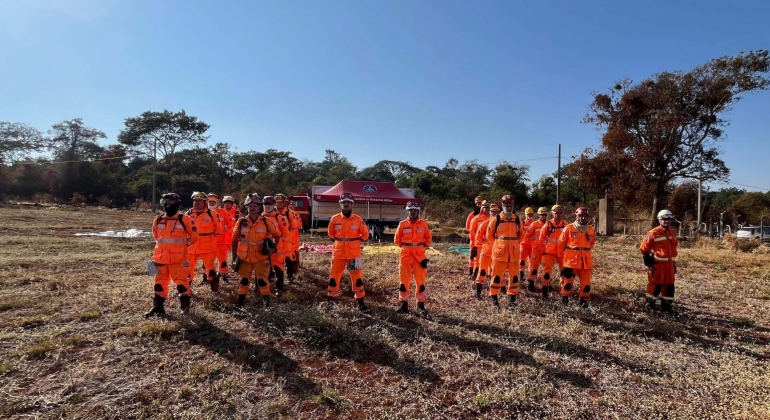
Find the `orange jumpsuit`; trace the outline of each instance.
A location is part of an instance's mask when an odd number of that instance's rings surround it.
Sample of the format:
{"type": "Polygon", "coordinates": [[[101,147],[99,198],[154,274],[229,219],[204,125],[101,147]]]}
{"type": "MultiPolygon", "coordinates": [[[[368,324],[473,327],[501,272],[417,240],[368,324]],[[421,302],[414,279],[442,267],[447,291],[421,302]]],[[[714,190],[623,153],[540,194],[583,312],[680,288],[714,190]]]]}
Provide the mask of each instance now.
{"type": "Polygon", "coordinates": [[[476,235],[479,225],[484,221],[489,219],[490,215],[488,212],[481,211],[478,215],[472,218],[470,223],[469,236],[472,241],[471,251],[476,246],[476,256],[473,260],[474,275],[477,275],[479,268],[480,255],[481,247],[480,243],[476,241],[476,235]]]}
{"type": "Polygon", "coordinates": [[[476,284],[485,284],[487,280],[487,276],[492,274],[492,247],[493,241],[487,240],[486,236],[487,230],[491,217],[490,217],[480,223],[479,227],[477,229],[474,241],[479,250],[479,270],[476,279],[476,284]]]}
{"type": "Polygon", "coordinates": [[[492,275],[492,281],[490,287],[489,295],[494,296],[498,295],[502,286],[502,280],[506,272],[508,272],[508,280],[507,295],[518,295],[519,291],[519,281],[518,272],[520,257],[519,242],[520,230],[521,230],[519,218],[514,214],[507,218],[504,213],[500,213],[497,218],[490,218],[486,235],[488,240],[493,242],[492,249],[492,258],[493,262],[492,275]]]}
{"type": "Polygon", "coordinates": [[[652,267],[648,268],[648,282],[646,290],[646,297],[649,299],[655,299],[660,295],[661,300],[673,301],[675,288],[675,263],[677,255],[678,240],[675,231],[658,226],[647,233],[640,246],[642,254],[654,253],[654,262],[652,267]]]}
{"type": "Polygon", "coordinates": [[[563,264],[564,268],[561,273],[561,293],[562,297],[568,297],[572,292],[575,277],[579,278],[580,282],[579,296],[582,300],[586,301],[590,300],[590,289],[593,263],[592,250],[596,241],[596,235],[593,226],[587,225],[585,232],[579,231],[575,223],[571,223],[564,228],[558,240],[558,247],[563,255],[563,264]]]}
{"type": "Polygon", "coordinates": [[[189,269],[191,278],[195,277],[195,269],[198,259],[202,259],[205,269],[209,271],[204,273],[205,279],[210,282],[212,290],[218,291],[218,281],[214,261],[216,257],[217,249],[217,239],[215,235],[222,235],[222,226],[217,213],[207,209],[201,212],[188,211],[188,215],[191,217],[193,226],[199,237],[199,240],[188,248],[188,258],[190,265],[189,269]]]}
{"type": "MultiPolygon", "coordinates": [[[[536,280],[544,249],[544,245],[540,238],[540,231],[545,223],[535,219],[529,226],[526,233],[524,241],[530,245],[531,252],[530,256],[528,278],[531,282],[536,280]]],[[[541,281],[543,287],[550,287],[550,275],[549,278],[541,281]]]]}
{"type": "Polygon", "coordinates": [[[282,291],[284,278],[284,266],[286,255],[292,251],[291,235],[289,221],[286,216],[280,214],[276,209],[269,213],[263,212],[263,216],[274,221],[280,232],[280,236],[274,237],[278,242],[277,247],[277,251],[270,256],[270,261],[272,268],[276,275],[276,288],[282,291]]]}
{"type": "Polygon", "coordinates": [[[188,246],[198,242],[198,235],[189,216],[178,214],[172,217],[159,216],[154,220],[152,233],[156,243],[153,254],[152,260],[156,265],[158,272],[155,277],[154,291],[156,296],[160,296],[164,300],[168,298],[168,285],[171,280],[175,282],[179,296],[191,296],[190,285],[188,253],[188,246]]]}
{"type": "Polygon", "coordinates": [[[562,231],[567,224],[563,218],[559,223],[552,219],[545,223],[541,229],[539,239],[543,246],[542,262],[543,266],[543,274],[541,280],[542,287],[550,287],[550,282],[554,264],[558,263],[559,273],[563,268],[563,256],[557,247],[557,243],[562,231]]]}
{"type": "Polygon", "coordinates": [[[522,221],[522,232],[524,233],[520,242],[520,276],[522,281],[525,277],[524,276],[527,262],[532,263],[531,258],[531,242],[526,240],[526,233],[529,227],[534,221],[534,219],[524,218],[522,221]]]}
{"type": "Polygon", "coordinates": [[[216,257],[219,263],[219,274],[225,274],[229,273],[228,263],[227,265],[228,257],[228,251],[231,246],[232,229],[234,225],[229,212],[223,208],[219,208],[216,210],[222,225],[222,234],[215,235],[217,242],[217,250],[216,257]]]}
{"type": "MultiPolygon", "coordinates": [[[[337,298],[341,297],[340,282],[345,269],[356,259],[361,259],[361,242],[369,239],[369,231],[363,219],[355,213],[346,218],[341,212],[331,218],[327,231],[330,238],[334,241],[328,289],[328,297],[337,298]]],[[[364,298],[365,294],[363,283],[363,269],[348,267],[355,299],[364,298]]]]}
{"type": "MultiPolygon", "coordinates": [[[[471,230],[471,222],[475,216],[481,213],[480,207],[469,213],[466,219],[465,227],[469,234],[469,250],[473,251],[474,244],[474,240],[473,233],[471,230]]],[[[473,275],[474,267],[474,261],[476,257],[472,257],[470,253],[469,256],[468,266],[470,270],[470,274],[473,275]]]]}
{"type": "Polygon", "coordinates": [[[248,294],[249,286],[249,281],[253,274],[256,280],[259,291],[262,296],[268,296],[270,292],[270,287],[267,281],[270,267],[270,257],[262,254],[264,239],[272,237],[280,237],[281,232],[273,220],[260,215],[255,222],[246,216],[238,222],[231,234],[231,245],[237,242],[236,254],[241,261],[238,272],[241,279],[238,290],[239,296],[244,296],[248,294]]]}
{"type": "Polygon", "coordinates": [[[415,296],[418,302],[426,302],[426,292],[425,283],[428,270],[419,264],[426,259],[426,247],[432,245],[432,235],[427,222],[422,219],[413,220],[407,219],[400,222],[395,234],[394,243],[401,248],[399,260],[399,273],[400,277],[399,302],[409,302],[412,275],[414,277],[416,289],[415,296]]]}
{"type": "Polygon", "coordinates": [[[302,222],[300,216],[294,211],[286,207],[280,210],[281,214],[287,218],[289,225],[290,236],[287,243],[285,254],[286,275],[292,281],[298,270],[299,262],[298,258],[299,240],[299,232],[302,227],[302,222]]]}

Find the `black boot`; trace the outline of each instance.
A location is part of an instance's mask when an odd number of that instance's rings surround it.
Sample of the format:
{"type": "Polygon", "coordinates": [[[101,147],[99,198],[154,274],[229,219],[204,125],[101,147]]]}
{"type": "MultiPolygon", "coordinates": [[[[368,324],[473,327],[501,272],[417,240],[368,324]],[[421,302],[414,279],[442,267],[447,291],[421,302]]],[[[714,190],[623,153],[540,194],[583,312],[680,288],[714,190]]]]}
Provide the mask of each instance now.
{"type": "Polygon", "coordinates": [[[230,282],[229,277],[227,273],[220,273],[220,276],[222,280],[225,284],[229,284],[230,282]]]}
{"type": "Polygon", "coordinates": [[[579,307],[583,309],[588,309],[589,305],[587,300],[582,298],[580,298],[579,301],[579,307]]]}
{"type": "Polygon", "coordinates": [[[656,309],[656,299],[654,298],[646,298],[646,307],[649,311],[654,312],[656,309]]]}
{"type": "Polygon", "coordinates": [[[475,295],[474,295],[476,299],[480,299],[482,298],[481,293],[483,285],[481,283],[477,283],[476,286],[475,295]]]}
{"type": "Polygon", "coordinates": [[[155,295],[153,302],[153,307],[151,310],[144,314],[144,318],[149,318],[153,316],[165,316],[166,314],[164,307],[164,303],[165,299],[162,297],[155,295]]]}
{"type": "Polygon", "coordinates": [[[246,295],[239,295],[238,297],[238,301],[237,305],[239,308],[244,306],[246,298],[246,295]]]}
{"type": "Polygon", "coordinates": [[[569,296],[562,296],[562,302],[564,306],[568,305],[569,301],[569,296]]]}
{"type": "Polygon", "coordinates": [[[479,267],[475,267],[477,268],[474,268],[471,276],[471,280],[474,281],[477,279],[480,268],[479,267]]]}
{"type": "Polygon", "coordinates": [[[270,307],[270,296],[262,296],[263,301],[265,309],[270,307]]]}
{"type": "Polygon", "coordinates": [[[535,291],[535,285],[533,280],[529,280],[528,283],[528,288],[527,286],[528,291],[534,293],[535,291]]]}
{"type": "Polygon", "coordinates": [[[275,291],[276,296],[279,296],[284,290],[284,274],[283,270],[278,268],[274,268],[275,273],[276,277],[275,287],[276,293],[275,291]]]}
{"type": "Polygon", "coordinates": [[[205,273],[203,273],[202,276],[202,280],[200,284],[200,285],[204,285],[208,283],[207,278],[205,273]]]}
{"type": "Polygon", "coordinates": [[[499,310],[500,308],[499,300],[497,295],[493,295],[492,298],[492,306],[499,310]]]}
{"type": "Polygon", "coordinates": [[[542,291],[542,297],[545,299],[547,299],[549,295],[549,293],[550,287],[546,286],[543,286],[542,291]]]}
{"type": "Polygon", "coordinates": [[[329,308],[331,308],[335,307],[337,303],[334,297],[329,296],[328,298],[327,296],[327,304],[329,308]]]}
{"type": "Polygon", "coordinates": [[[401,302],[400,306],[397,310],[396,312],[399,313],[408,313],[409,311],[408,306],[408,302],[401,302]]]}
{"type": "Polygon", "coordinates": [[[418,302],[417,304],[417,308],[419,312],[423,315],[427,315],[427,310],[426,310],[424,302],[418,302]]]}
{"type": "Polygon", "coordinates": [[[371,311],[364,303],[364,298],[358,298],[357,300],[358,304],[358,308],[361,312],[366,313],[370,313],[371,311]]]}
{"type": "Polygon", "coordinates": [[[661,299],[661,312],[666,315],[671,316],[677,316],[678,312],[672,308],[672,301],[665,299],[661,299]]]}
{"type": "Polygon", "coordinates": [[[210,281],[210,287],[212,292],[217,294],[220,293],[220,284],[218,276],[215,275],[210,281]]]}
{"type": "Polygon", "coordinates": [[[516,301],[517,295],[508,295],[509,304],[508,305],[510,309],[516,305],[516,301]]]}
{"type": "Polygon", "coordinates": [[[190,309],[190,304],[191,300],[190,296],[184,295],[179,296],[180,301],[180,305],[181,313],[184,314],[188,314],[190,309]]]}
{"type": "Polygon", "coordinates": [[[475,278],[473,274],[474,274],[474,269],[473,267],[469,267],[469,278],[472,280],[476,279],[475,278]]]}

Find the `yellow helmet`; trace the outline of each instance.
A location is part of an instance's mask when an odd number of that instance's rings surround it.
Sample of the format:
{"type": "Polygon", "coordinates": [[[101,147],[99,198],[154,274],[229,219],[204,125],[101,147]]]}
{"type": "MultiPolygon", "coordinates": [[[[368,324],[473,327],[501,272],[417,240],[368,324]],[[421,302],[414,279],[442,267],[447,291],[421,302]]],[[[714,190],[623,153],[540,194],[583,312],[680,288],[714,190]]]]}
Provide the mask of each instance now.
{"type": "Polygon", "coordinates": [[[191,198],[194,200],[207,200],[207,196],[205,193],[199,192],[198,193],[197,191],[192,193],[191,198]]]}
{"type": "Polygon", "coordinates": [[[481,204],[481,207],[484,208],[489,208],[489,204],[487,200],[483,200],[481,204]]]}
{"type": "Polygon", "coordinates": [[[548,209],[545,207],[540,207],[538,210],[537,214],[542,215],[547,215],[548,213],[548,209]]]}
{"type": "Polygon", "coordinates": [[[562,211],[563,211],[561,206],[558,204],[556,204],[551,207],[551,212],[562,211]]]}
{"type": "Polygon", "coordinates": [[[525,210],[525,214],[527,215],[534,214],[534,212],[533,208],[529,207],[528,206],[525,210]]]}

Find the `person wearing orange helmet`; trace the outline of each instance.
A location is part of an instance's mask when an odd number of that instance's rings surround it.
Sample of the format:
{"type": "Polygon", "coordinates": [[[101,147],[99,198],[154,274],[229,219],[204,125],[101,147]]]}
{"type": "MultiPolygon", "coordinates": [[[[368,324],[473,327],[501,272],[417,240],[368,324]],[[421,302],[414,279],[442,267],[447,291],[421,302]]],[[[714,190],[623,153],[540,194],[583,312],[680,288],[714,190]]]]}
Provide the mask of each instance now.
{"type": "Polygon", "coordinates": [[[473,234],[470,229],[471,229],[471,222],[481,211],[481,206],[484,200],[482,196],[477,196],[474,201],[475,206],[473,211],[469,213],[466,219],[465,228],[469,233],[469,261],[468,259],[469,276],[471,280],[475,280],[475,260],[477,256],[478,249],[474,249],[474,241],[473,234]]]}
{"type": "Polygon", "coordinates": [[[294,202],[289,200],[284,194],[279,193],[275,195],[276,203],[276,211],[285,217],[289,223],[289,229],[290,235],[284,247],[286,273],[286,277],[289,283],[293,282],[298,268],[297,253],[295,250],[299,248],[297,242],[299,237],[298,235],[302,225],[300,216],[292,210],[289,204],[294,202]]]}
{"type": "Polygon", "coordinates": [[[291,238],[290,223],[287,217],[280,213],[276,207],[277,200],[272,196],[266,196],[262,199],[264,209],[263,216],[274,221],[281,233],[281,236],[273,238],[278,242],[277,251],[270,256],[271,269],[275,274],[275,290],[276,296],[280,295],[284,290],[284,266],[287,251],[291,252],[293,247],[291,238]]]}
{"type": "Polygon", "coordinates": [[[484,221],[489,219],[490,215],[490,206],[486,199],[481,203],[481,209],[478,215],[472,218],[470,225],[469,233],[472,243],[471,251],[476,255],[472,263],[473,267],[472,280],[474,280],[478,277],[481,246],[481,243],[476,241],[476,236],[479,225],[484,221]]]}
{"type": "Polygon", "coordinates": [[[363,281],[363,263],[361,251],[361,243],[369,239],[369,231],[363,219],[352,212],[354,200],[352,193],[345,192],[340,195],[339,201],[341,212],[333,216],[330,220],[327,230],[328,235],[334,243],[333,248],[327,296],[329,305],[332,306],[336,304],[336,300],[341,297],[340,282],[346,268],[350,274],[353,294],[358,304],[358,310],[368,314],[370,310],[364,303],[365,292],[363,281]]]}
{"type": "MultiPolygon", "coordinates": [[[[537,213],[538,219],[532,222],[527,229],[524,240],[531,247],[531,254],[528,267],[528,290],[534,290],[534,285],[537,279],[539,268],[544,250],[544,245],[540,238],[540,233],[543,227],[547,223],[548,213],[548,209],[544,207],[540,207],[537,213]]],[[[542,296],[547,299],[550,287],[550,274],[549,279],[541,280],[542,290],[542,296]]]]}
{"type": "Polygon", "coordinates": [[[507,292],[509,300],[509,309],[512,309],[516,302],[516,298],[519,292],[519,263],[520,259],[519,238],[523,234],[520,220],[514,211],[514,198],[510,195],[504,195],[501,200],[502,204],[502,210],[500,214],[490,220],[487,230],[487,240],[492,241],[492,279],[489,294],[492,299],[493,306],[499,309],[500,306],[498,296],[503,286],[503,280],[506,272],[508,276],[507,292]]]}
{"type": "Polygon", "coordinates": [[[234,269],[241,278],[238,290],[238,306],[242,308],[248,294],[250,282],[253,275],[256,282],[258,291],[261,296],[265,306],[270,306],[270,287],[268,279],[270,267],[270,250],[265,247],[265,239],[280,238],[281,232],[273,219],[265,217],[262,213],[263,207],[261,197],[254,193],[247,196],[244,203],[248,210],[248,215],[240,219],[232,231],[231,238],[231,245],[234,269]]]}
{"type": "Polygon", "coordinates": [[[191,218],[178,212],[182,200],[176,193],[167,193],[162,196],[159,202],[165,213],[153,219],[153,238],[156,242],[151,263],[156,271],[154,282],[154,297],[152,309],[143,315],[147,318],[166,315],[164,303],[168,298],[168,287],[171,280],[175,283],[180,300],[181,313],[188,313],[190,306],[191,295],[190,288],[189,263],[187,254],[188,246],[197,242],[198,236],[191,218]]]}
{"type": "Polygon", "coordinates": [[[229,273],[228,260],[228,252],[230,248],[230,239],[233,226],[229,212],[223,208],[219,208],[219,196],[213,192],[208,194],[207,199],[207,203],[209,210],[217,213],[222,225],[222,234],[215,235],[217,246],[216,258],[219,266],[219,278],[229,283],[228,275],[229,273]]]}
{"type": "Polygon", "coordinates": [[[475,284],[475,297],[480,300],[482,289],[487,280],[487,276],[491,274],[492,268],[492,249],[493,241],[487,240],[486,235],[489,223],[492,218],[496,219],[500,212],[500,205],[496,203],[489,204],[490,217],[483,221],[481,223],[477,229],[474,241],[479,249],[479,269],[475,284]]]}
{"type": "Polygon", "coordinates": [[[594,227],[589,224],[590,215],[586,207],[580,207],[575,211],[576,221],[565,226],[558,240],[558,249],[563,258],[563,268],[561,272],[561,291],[562,301],[566,305],[573,290],[575,277],[579,279],[579,305],[586,309],[590,300],[591,281],[593,264],[592,250],[595,245],[596,237],[594,227]]]}
{"type": "Polygon", "coordinates": [[[659,226],[649,231],[642,241],[640,247],[644,263],[647,268],[648,282],[646,289],[647,309],[654,311],[657,298],[661,298],[661,312],[665,314],[674,315],[678,314],[672,307],[675,289],[675,275],[677,271],[676,260],[678,253],[678,241],[676,233],[671,227],[675,217],[671,211],[664,209],[657,214],[659,226]]]}
{"type": "Polygon", "coordinates": [[[539,239],[543,246],[542,260],[543,272],[541,279],[541,283],[543,287],[543,297],[547,297],[551,286],[552,274],[554,265],[558,264],[559,273],[563,268],[563,255],[559,253],[558,244],[558,240],[563,230],[567,224],[563,218],[563,210],[560,204],[556,204],[550,209],[553,217],[545,223],[541,229],[539,239]]]}
{"type": "Polygon", "coordinates": [[[415,286],[415,294],[418,310],[424,314],[428,314],[425,307],[426,297],[426,283],[428,259],[426,257],[426,248],[432,244],[432,234],[426,221],[420,218],[420,207],[418,203],[411,201],[405,206],[409,217],[399,223],[394,238],[395,245],[401,248],[399,259],[399,274],[400,278],[399,295],[400,306],[396,312],[401,313],[407,313],[412,279],[414,276],[415,286]]]}
{"type": "Polygon", "coordinates": [[[201,192],[195,192],[192,194],[193,206],[186,214],[192,218],[193,227],[198,234],[199,240],[189,247],[188,251],[190,266],[190,273],[191,279],[195,274],[195,267],[199,259],[202,260],[204,269],[203,281],[208,282],[212,291],[219,294],[219,280],[214,261],[217,254],[217,236],[222,234],[222,224],[218,213],[207,208],[207,202],[208,198],[206,194],[201,192]]]}
{"type": "MultiPolygon", "coordinates": [[[[520,265],[519,276],[522,282],[525,278],[526,264],[531,262],[531,254],[532,250],[530,242],[526,240],[526,233],[529,227],[534,221],[534,211],[531,207],[527,207],[524,212],[526,217],[522,221],[522,230],[524,234],[520,242],[520,265]]],[[[530,292],[534,292],[534,288],[533,284],[529,284],[528,289],[530,292]]]]}

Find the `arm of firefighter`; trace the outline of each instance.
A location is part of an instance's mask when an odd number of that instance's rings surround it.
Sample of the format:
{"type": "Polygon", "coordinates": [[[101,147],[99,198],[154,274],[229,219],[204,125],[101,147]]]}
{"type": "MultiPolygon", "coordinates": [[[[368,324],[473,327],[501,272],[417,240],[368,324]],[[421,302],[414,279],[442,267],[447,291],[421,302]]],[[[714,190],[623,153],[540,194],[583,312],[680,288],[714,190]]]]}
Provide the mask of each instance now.
{"type": "Polygon", "coordinates": [[[157,223],[160,217],[161,216],[156,216],[156,217],[153,221],[153,226],[152,233],[153,239],[157,241],[157,240],[159,236],[157,227],[157,223]]]}
{"type": "Polygon", "coordinates": [[[566,243],[568,238],[569,232],[569,231],[568,227],[564,227],[566,228],[562,229],[561,233],[558,239],[557,244],[558,255],[563,255],[566,247],[566,243]]]}
{"type": "Polygon", "coordinates": [[[400,222],[394,236],[394,244],[399,247],[401,247],[403,242],[402,235],[403,235],[402,230],[402,225],[400,222]]]}
{"type": "Polygon", "coordinates": [[[265,218],[265,220],[268,232],[273,238],[277,249],[280,239],[282,235],[282,229],[278,227],[277,223],[271,218],[265,218]]]}
{"type": "Polygon", "coordinates": [[[490,243],[494,243],[495,237],[494,237],[497,224],[497,220],[498,219],[494,218],[492,220],[491,218],[487,227],[485,235],[487,240],[490,243]]]}
{"type": "Polygon", "coordinates": [[[232,231],[231,236],[230,234],[231,244],[232,257],[234,260],[237,255],[237,250],[238,242],[240,235],[240,223],[236,222],[232,231]]]}
{"type": "Polygon", "coordinates": [[[336,217],[332,217],[329,222],[328,226],[327,227],[327,232],[329,239],[330,237],[331,242],[335,242],[335,232],[334,228],[336,220],[336,217]]]}
{"type": "Polygon", "coordinates": [[[360,237],[362,241],[367,241],[369,237],[369,231],[366,225],[363,221],[363,219],[359,219],[359,227],[360,237]]]}
{"type": "Polygon", "coordinates": [[[184,222],[185,229],[187,234],[187,246],[192,245],[198,241],[198,236],[197,232],[194,228],[192,218],[186,215],[182,215],[184,222]]]}
{"type": "Polygon", "coordinates": [[[425,247],[428,248],[431,244],[432,246],[432,234],[429,226],[427,222],[424,222],[424,226],[425,234],[423,242],[425,247]]]}
{"type": "Polygon", "coordinates": [[[223,225],[222,224],[222,220],[221,216],[217,213],[215,211],[214,224],[214,234],[216,235],[220,235],[224,233],[223,225]]]}

